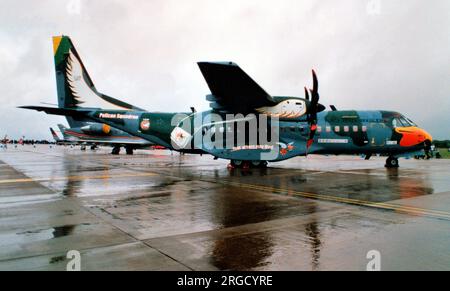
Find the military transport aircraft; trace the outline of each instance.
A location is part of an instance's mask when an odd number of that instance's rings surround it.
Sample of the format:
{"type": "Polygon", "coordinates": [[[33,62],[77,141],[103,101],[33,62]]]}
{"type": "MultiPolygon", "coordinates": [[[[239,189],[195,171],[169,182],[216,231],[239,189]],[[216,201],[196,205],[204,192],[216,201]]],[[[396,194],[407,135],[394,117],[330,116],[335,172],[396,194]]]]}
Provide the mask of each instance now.
{"type": "Polygon", "coordinates": [[[36,106],[23,106],[22,108],[43,111],[49,114],[62,115],[81,120],[89,120],[114,127],[153,143],[175,150],[188,153],[209,154],[215,157],[230,160],[233,167],[267,166],[267,162],[275,162],[310,154],[336,155],[341,154],[364,154],[368,160],[374,154],[387,155],[386,167],[398,167],[398,157],[409,155],[424,151],[429,152],[432,139],[431,135],[400,113],[389,111],[373,111],[337,110],[333,105],[331,111],[325,111],[325,107],[319,103],[318,80],[313,70],[313,89],[305,89],[305,97],[279,96],[271,96],[244,72],[237,64],[230,62],[200,62],[198,65],[212,93],[205,98],[210,102],[211,110],[203,112],[173,113],[148,112],[98,92],[87,72],[70,38],[66,36],[54,37],[54,48],[58,85],[65,90],[57,93],[64,106],[60,108],[36,106]],[[235,138],[244,132],[244,140],[236,142],[235,138]],[[256,122],[256,137],[250,130],[256,122]],[[104,104],[91,103],[91,101],[99,101],[104,104]],[[229,136],[235,137],[228,143],[229,136]],[[226,134],[225,140],[220,139],[226,134]]]}

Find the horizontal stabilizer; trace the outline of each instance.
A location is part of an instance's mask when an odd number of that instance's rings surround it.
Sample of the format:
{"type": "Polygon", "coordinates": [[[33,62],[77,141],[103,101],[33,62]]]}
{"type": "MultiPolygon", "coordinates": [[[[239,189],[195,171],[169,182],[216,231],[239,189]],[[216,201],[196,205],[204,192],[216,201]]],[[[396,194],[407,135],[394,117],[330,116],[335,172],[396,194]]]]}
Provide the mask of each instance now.
{"type": "Polygon", "coordinates": [[[53,107],[33,106],[21,106],[17,108],[35,110],[40,112],[44,112],[48,114],[55,115],[69,116],[76,117],[82,117],[84,112],[80,111],[80,109],[76,109],[58,108],[53,107]]]}

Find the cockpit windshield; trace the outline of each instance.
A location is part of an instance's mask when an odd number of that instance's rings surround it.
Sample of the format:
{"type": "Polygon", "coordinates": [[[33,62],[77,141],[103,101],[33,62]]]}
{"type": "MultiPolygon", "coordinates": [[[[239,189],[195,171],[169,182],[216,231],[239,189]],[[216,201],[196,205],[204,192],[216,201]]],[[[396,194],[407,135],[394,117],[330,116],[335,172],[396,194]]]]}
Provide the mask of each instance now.
{"type": "Polygon", "coordinates": [[[415,123],[408,118],[402,115],[402,116],[394,118],[392,123],[393,127],[408,127],[417,126],[415,123]]]}

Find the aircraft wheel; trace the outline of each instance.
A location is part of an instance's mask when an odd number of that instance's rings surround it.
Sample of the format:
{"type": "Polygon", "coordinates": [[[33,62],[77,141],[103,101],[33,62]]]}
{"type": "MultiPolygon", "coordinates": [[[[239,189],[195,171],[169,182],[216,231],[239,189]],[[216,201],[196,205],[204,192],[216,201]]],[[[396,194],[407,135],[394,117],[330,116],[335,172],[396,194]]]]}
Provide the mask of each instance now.
{"type": "Polygon", "coordinates": [[[96,150],[97,148],[97,146],[95,145],[93,145],[89,148],[92,150],[96,150]]]}
{"type": "Polygon", "coordinates": [[[231,165],[235,168],[241,168],[243,166],[244,162],[240,160],[231,160],[231,165]]]}
{"type": "Polygon", "coordinates": [[[80,147],[81,151],[85,151],[86,150],[86,146],[81,146],[81,149],[80,147]]]}
{"type": "Polygon", "coordinates": [[[111,154],[114,155],[119,155],[120,151],[120,147],[114,147],[112,150],[111,154]]]}
{"type": "Polygon", "coordinates": [[[393,157],[388,157],[387,161],[386,159],[386,163],[385,167],[388,168],[397,168],[399,167],[399,163],[397,158],[393,157]]]}
{"type": "Polygon", "coordinates": [[[267,167],[268,164],[267,161],[251,161],[251,166],[255,168],[263,168],[267,167]]]}
{"type": "Polygon", "coordinates": [[[134,151],[133,152],[133,148],[129,147],[126,147],[126,154],[129,155],[133,155],[134,151]]]}
{"type": "Polygon", "coordinates": [[[424,143],[424,147],[425,157],[427,160],[432,158],[433,156],[432,147],[431,149],[432,144],[430,140],[426,140],[424,143]]]}

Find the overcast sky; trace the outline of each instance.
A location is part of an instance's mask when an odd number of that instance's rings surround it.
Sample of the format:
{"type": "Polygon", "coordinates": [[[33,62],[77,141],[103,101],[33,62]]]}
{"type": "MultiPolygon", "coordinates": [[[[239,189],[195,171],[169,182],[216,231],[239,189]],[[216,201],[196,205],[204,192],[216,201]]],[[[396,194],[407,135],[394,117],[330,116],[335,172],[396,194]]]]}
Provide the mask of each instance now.
{"type": "Polygon", "coordinates": [[[52,139],[48,128],[64,121],[65,118],[14,108],[21,105],[38,105],[42,102],[56,103],[56,93],[51,36],[63,34],[71,36],[98,90],[151,111],[187,111],[191,105],[200,110],[209,108],[204,98],[209,91],[196,64],[197,61],[235,61],[270,94],[303,96],[303,86],[311,84],[310,68],[317,69],[320,84],[321,102],[325,105],[334,104],[340,109],[380,109],[400,111],[430,132],[436,138],[450,138],[450,1],[446,0],[314,0],[271,1],[255,0],[193,0],[186,1],[88,0],[0,0],[0,96],[2,103],[0,110],[0,136],[7,134],[15,139],[24,134],[27,138],[52,139]]]}

